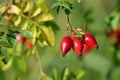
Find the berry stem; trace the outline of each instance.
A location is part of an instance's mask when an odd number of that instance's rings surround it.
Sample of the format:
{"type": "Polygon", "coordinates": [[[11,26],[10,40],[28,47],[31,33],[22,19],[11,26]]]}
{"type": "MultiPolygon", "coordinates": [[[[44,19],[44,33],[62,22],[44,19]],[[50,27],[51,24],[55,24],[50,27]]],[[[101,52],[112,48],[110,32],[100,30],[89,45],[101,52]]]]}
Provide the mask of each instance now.
{"type": "Polygon", "coordinates": [[[70,31],[74,31],[69,19],[69,18],[68,14],[66,17],[67,21],[67,32],[70,27],[70,31]]]}

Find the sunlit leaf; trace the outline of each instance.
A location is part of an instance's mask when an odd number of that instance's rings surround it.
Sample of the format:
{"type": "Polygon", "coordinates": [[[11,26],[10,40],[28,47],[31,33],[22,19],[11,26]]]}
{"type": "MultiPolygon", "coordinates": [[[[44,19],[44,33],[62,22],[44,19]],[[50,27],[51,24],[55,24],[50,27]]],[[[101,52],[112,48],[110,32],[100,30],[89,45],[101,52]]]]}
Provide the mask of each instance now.
{"type": "Polygon", "coordinates": [[[85,72],[86,71],[82,70],[77,74],[77,79],[81,79],[85,74],[85,72]]]}
{"type": "Polygon", "coordinates": [[[23,18],[19,15],[20,16],[16,16],[13,18],[13,22],[15,26],[17,26],[21,23],[22,19],[23,18]]]}
{"type": "Polygon", "coordinates": [[[6,6],[5,8],[5,4],[1,4],[0,7],[0,14],[2,14],[5,10],[6,6]]]}
{"type": "Polygon", "coordinates": [[[30,17],[33,18],[31,17],[35,17],[41,13],[42,11],[41,7],[39,7],[35,9],[30,17]]]}
{"type": "Polygon", "coordinates": [[[12,66],[13,60],[14,59],[10,59],[7,64],[5,64],[2,62],[0,63],[1,65],[1,70],[6,71],[12,66]]]}
{"type": "Polygon", "coordinates": [[[54,46],[55,41],[55,37],[53,32],[51,28],[52,27],[41,26],[40,27],[42,30],[44,34],[43,37],[44,35],[44,42],[45,40],[44,44],[45,42],[50,46],[54,46]]]}
{"type": "Polygon", "coordinates": [[[42,80],[51,80],[43,71],[41,75],[42,80]]]}
{"type": "Polygon", "coordinates": [[[30,30],[31,34],[32,32],[33,38],[29,40],[31,40],[31,44],[34,45],[36,41],[37,31],[37,27],[34,25],[32,25],[29,30],[30,30]]]}
{"type": "Polygon", "coordinates": [[[18,6],[14,5],[11,5],[10,10],[9,8],[8,13],[13,14],[19,15],[21,11],[21,10],[18,6]]]}
{"type": "Polygon", "coordinates": [[[27,2],[24,2],[23,7],[23,11],[24,13],[29,11],[31,6],[31,5],[29,1],[25,1],[27,2]]]}
{"type": "Polygon", "coordinates": [[[54,19],[53,15],[49,13],[45,13],[47,14],[42,14],[38,17],[38,21],[49,21],[54,19]]]}
{"type": "Polygon", "coordinates": [[[26,30],[29,26],[29,21],[27,20],[22,20],[21,24],[17,26],[20,27],[17,29],[26,30]]]}

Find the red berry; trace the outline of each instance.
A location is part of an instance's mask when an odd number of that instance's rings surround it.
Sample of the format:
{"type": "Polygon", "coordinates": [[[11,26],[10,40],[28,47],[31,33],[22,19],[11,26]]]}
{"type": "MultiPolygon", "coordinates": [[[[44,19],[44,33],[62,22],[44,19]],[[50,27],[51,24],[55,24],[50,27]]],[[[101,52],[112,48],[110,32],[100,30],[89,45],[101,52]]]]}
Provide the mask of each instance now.
{"type": "Polygon", "coordinates": [[[19,43],[20,41],[24,41],[25,37],[20,35],[16,35],[15,38],[16,36],[16,42],[19,43]]]}
{"type": "Polygon", "coordinates": [[[27,38],[26,37],[25,42],[27,48],[32,48],[32,44],[31,44],[29,39],[27,38]]]}
{"type": "Polygon", "coordinates": [[[73,47],[72,47],[75,53],[78,54],[83,54],[81,53],[83,48],[83,44],[79,37],[74,37],[73,42],[73,47]]]}
{"type": "Polygon", "coordinates": [[[115,37],[115,44],[118,46],[120,43],[120,33],[119,31],[115,37]]]}
{"type": "Polygon", "coordinates": [[[62,51],[62,55],[65,56],[66,53],[71,49],[72,45],[72,41],[70,37],[68,36],[66,36],[61,40],[60,45],[60,50],[62,51]]]}
{"type": "Polygon", "coordinates": [[[86,33],[84,34],[83,35],[83,40],[85,43],[86,44],[96,48],[98,48],[98,45],[95,38],[93,38],[95,37],[90,34],[86,33]]]}
{"type": "Polygon", "coordinates": [[[83,46],[82,55],[85,55],[88,51],[90,48],[90,46],[84,43],[83,46]]]}

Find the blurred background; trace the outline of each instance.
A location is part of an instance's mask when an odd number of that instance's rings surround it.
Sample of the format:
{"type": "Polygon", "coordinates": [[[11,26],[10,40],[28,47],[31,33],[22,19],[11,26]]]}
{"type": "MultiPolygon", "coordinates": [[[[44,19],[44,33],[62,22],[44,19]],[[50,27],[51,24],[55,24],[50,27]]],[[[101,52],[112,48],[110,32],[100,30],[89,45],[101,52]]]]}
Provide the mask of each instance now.
{"type": "MultiPolygon", "coordinates": [[[[42,68],[45,73],[47,76],[51,76],[52,72],[54,69],[57,70],[59,80],[61,80],[60,77],[64,68],[66,67],[70,69],[69,70],[75,73],[75,74],[80,72],[81,74],[81,78],[77,80],[120,80],[120,66],[117,66],[112,69],[111,69],[113,65],[114,67],[115,62],[113,61],[115,50],[117,50],[117,53],[119,53],[118,57],[117,57],[120,62],[120,48],[116,49],[114,48],[114,38],[112,37],[108,37],[106,36],[106,32],[110,27],[107,26],[105,22],[105,17],[111,13],[113,11],[117,9],[118,1],[119,0],[78,0],[81,2],[80,3],[75,0],[67,0],[72,3],[74,7],[69,17],[70,17],[70,21],[72,25],[72,26],[77,27],[84,28],[85,19],[85,15],[87,11],[90,11],[90,17],[91,21],[88,21],[87,24],[87,32],[93,34],[95,37],[99,45],[99,49],[91,48],[83,57],[79,58],[77,57],[73,51],[74,50],[70,50],[65,57],[63,57],[59,48],[59,44],[61,40],[66,34],[66,24],[67,26],[66,16],[64,12],[62,11],[60,11],[59,15],[56,14],[54,9],[52,9],[50,8],[52,5],[56,0],[45,0],[45,1],[49,7],[50,9],[50,13],[52,13],[53,14],[55,18],[53,21],[59,26],[59,30],[55,32],[55,46],[53,47],[39,47],[39,52],[41,63],[42,68]],[[110,76],[109,74],[110,72],[110,76]]],[[[0,80],[40,80],[39,68],[39,62],[36,57],[36,55],[32,55],[30,56],[25,58],[28,67],[27,68],[27,72],[23,72],[16,69],[16,64],[13,64],[10,68],[5,71],[0,70],[0,80]],[[17,78],[16,76],[17,73],[17,78]]],[[[1,3],[5,2],[5,0],[0,0],[0,4],[1,3]]],[[[74,80],[76,79],[71,79],[74,80]]]]}

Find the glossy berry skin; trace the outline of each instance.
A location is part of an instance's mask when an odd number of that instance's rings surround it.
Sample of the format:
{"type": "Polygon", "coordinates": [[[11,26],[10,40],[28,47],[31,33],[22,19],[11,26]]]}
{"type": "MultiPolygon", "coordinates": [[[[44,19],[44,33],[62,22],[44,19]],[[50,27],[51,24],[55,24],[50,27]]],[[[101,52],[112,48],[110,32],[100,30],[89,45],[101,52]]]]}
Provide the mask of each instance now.
{"type": "Polygon", "coordinates": [[[64,36],[60,43],[60,49],[62,52],[62,56],[66,56],[64,55],[71,49],[72,45],[72,41],[70,37],[69,36],[65,36],[65,38],[64,36]]]}
{"type": "Polygon", "coordinates": [[[95,36],[90,35],[92,34],[86,33],[84,34],[83,35],[83,39],[84,43],[93,47],[98,48],[98,45],[95,38],[93,37],[95,36]]]}
{"type": "Polygon", "coordinates": [[[83,46],[82,55],[84,55],[89,51],[90,47],[90,46],[84,43],[83,42],[83,46]]]}
{"type": "Polygon", "coordinates": [[[79,54],[83,54],[81,53],[83,48],[83,44],[80,38],[78,37],[74,37],[73,42],[73,46],[72,47],[75,53],[81,55],[79,54]]]}

